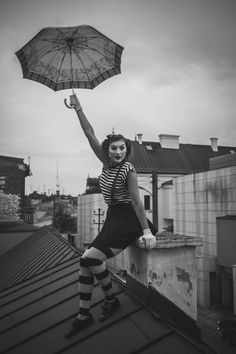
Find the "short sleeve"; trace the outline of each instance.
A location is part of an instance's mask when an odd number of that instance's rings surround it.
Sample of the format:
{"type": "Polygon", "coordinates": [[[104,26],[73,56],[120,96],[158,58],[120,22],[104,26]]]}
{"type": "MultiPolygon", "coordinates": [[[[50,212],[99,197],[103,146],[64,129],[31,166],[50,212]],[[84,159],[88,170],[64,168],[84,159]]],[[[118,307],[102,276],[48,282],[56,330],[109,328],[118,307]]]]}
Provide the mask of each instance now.
{"type": "Polygon", "coordinates": [[[136,173],[135,167],[134,167],[132,163],[128,162],[126,162],[123,164],[121,176],[122,177],[122,181],[125,182],[128,174],[131,170],[132,171],[136,173]]]}

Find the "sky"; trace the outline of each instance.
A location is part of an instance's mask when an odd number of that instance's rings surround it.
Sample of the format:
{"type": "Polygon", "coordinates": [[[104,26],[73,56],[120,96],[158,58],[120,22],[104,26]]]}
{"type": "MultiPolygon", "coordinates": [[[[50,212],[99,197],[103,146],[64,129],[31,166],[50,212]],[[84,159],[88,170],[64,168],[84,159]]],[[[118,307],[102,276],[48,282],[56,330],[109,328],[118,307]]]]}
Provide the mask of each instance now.
{"type": "Polygon", "coordinates": [[[143,133],[143,141],[159,141],[158,134],[171,134],[180,135],[180,143],[210,144],[210,137],[217,137],[220,146],[236,146],[236,0],[63,0],[1,0],[0,25],[0,43],[1,47],[0,66],[0,155],[23,158],[26,164],[29,156],[33,175],[26,178],[26,194],[36,191],[50,193],[55,191],[59,181],[61,193],[77,195],[85,192],[87,176],[96,177],[101,173],[101,165],[91,150],[84,136],[75,113],[64,106],[63,100],[71,95],[71,90],[67,90],[55,92],[44,85],[23,78],[20,63],[14,53],[22,47],[44,27],[65,27],[85,24],[90,25],[124,47],[121,66],[121,73],[103,82],[93,90],[77,89],[76,92],[86,115],[92,125],[99,140],[102,141],[112,130],[134,140],[137,133],[143,133]]]}

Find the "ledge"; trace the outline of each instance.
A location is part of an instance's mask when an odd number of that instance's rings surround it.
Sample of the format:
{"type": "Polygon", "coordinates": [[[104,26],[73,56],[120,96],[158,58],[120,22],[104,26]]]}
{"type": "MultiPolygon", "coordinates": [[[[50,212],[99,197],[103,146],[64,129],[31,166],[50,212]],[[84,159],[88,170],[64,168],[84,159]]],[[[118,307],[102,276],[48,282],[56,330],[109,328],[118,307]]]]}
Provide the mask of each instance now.
{"type": "MultiPolygon", "coordinates": [[[[188,247],[193,246],[195,247],[204,245],[203,244],[203,240],[199,237],[195,237],[182,235],[173,233],[160,232],[155,235],[156,237],[156,244],[155,248],[160,249],[167,248],[188,247]]],[[[136,245],[140,248],[145,248],[145,246],[138,241],[136,241],[136,245]]]]}

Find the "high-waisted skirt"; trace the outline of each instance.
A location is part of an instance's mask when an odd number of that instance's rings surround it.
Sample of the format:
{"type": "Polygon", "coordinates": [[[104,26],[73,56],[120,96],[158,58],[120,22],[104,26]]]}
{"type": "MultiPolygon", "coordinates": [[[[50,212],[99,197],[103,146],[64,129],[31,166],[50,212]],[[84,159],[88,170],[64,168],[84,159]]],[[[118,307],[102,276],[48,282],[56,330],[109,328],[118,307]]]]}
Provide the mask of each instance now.
{"type": "MultiPolygon", "coordinates": [[[[105,253],[104,251],[110,248],[124,249],[132,243],[143,234],[143,231],[139,221],[131,203],[123,203],[109,206],[107,212],[106,218],[102,228],[100,232],[96,238],[92,242],[88,248],[94,247],[100,250],[105,253]]],[[[152,233],[155,234],[156,230],[153,224],[148,220],[148,223],[152,233]]]]}

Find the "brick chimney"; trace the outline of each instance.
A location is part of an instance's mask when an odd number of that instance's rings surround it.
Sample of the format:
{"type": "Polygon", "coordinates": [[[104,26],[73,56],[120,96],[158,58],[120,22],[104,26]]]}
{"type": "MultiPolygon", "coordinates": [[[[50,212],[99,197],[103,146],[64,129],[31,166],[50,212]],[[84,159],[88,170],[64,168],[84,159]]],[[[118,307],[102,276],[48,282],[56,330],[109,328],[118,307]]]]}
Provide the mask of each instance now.
{"type": "Polygon", "coordinates": [[[164,134],[160,134],[159,136],[160,142],[162,148],[177,149],[179,149],[179,135],[164,134]]]}

